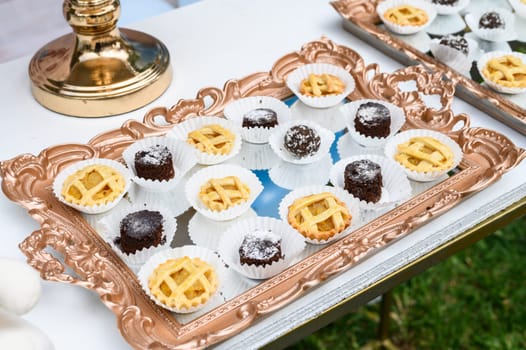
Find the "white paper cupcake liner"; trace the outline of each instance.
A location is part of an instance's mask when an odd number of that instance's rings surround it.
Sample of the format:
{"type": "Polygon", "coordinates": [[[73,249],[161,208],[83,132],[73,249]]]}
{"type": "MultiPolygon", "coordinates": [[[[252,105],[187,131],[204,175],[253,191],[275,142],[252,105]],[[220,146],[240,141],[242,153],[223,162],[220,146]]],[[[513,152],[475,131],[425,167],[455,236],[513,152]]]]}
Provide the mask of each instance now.
{"type": "Polygon", "coordinates": [[[225,231],[231,226],[240,221],[257,216],[256,212],[251,207],[247,211],[238,217],[227,221],[217,221],[209,219],[205,216],[197,212],[193,215],[188,224],[188,234],[190,238],[195,245],[207,248],[213,251],[217,251],[219,242],[225,231]]]}
{"type": "Polygon", "coordinates": [[[222,259],[232,268],[244,276],[254,279],[264,279],[272,277],[281,272],[292,264],[295,258],[305,247],[305,241],[303,236],[283,221],[268,217],[256,217],[238,222],[230,227],[224,234],[218,245],[218,251],[222,259]],[[245,237],[256,230],[269,231],[276,235],[281,237],[281,250],[283,258],[268,265],[260,266],[241,264],[239,253],[239,249],[245,237]]]}
{"type": "Polygon", "coordinates": [[[293,189],[306,186],[319,185],[324,185],[328,183],[330,170],[332,163],[332,159],[330,154],[326,154],[323,158],[311,164],[301,165],[292,164],[284,161],[281,161],[269,170],[269,176],[273,183],[280,187],[287,189],[293,189]]]}
{"type": "Polygon", "coordinates": [[[324,192],[329,192],[336,196],[340,201],[344,202],[349,212],[352,216],[350,226],[341,232],[333,236],[327,240],[315,240],[304,237],[305,241],[311,244],[325,244],[343,237],[362,225],[362,219],[358,201],[342,188],[327,186],[309,186],[296,189],[287,194],[282,200],[279,205],[279,212],[280,218],[292,228],[295,230],[288,221],[288,215],[289,207],[296,199],[307,196],[324,192]]]}
{"type": "Polygon", "coordinates": [[[397,133],[404,124],[406,119],[404,111],[397,106],[388,102],[374,99],[361,99],[346,104],[341,107],[342,115],[343,113],[349,134],[357,143],[366,147],[377,148],[382,147],[390,137],[397,133]],[[390,132],[387,137],[372,137],[364,135],[358,132],[355,127],[355,119],[357,111],[360,106],[369,102],[374,102],[385,106],[389,110],[391,117],[390,132]]]}
{"type": "Polygon", "coordinates": [[[288,75],[286,79],[286,83],[289,88],[302,102],[311,107],[316,108],[328,108],[336,105],[343,101],[345,97],[354,91],[355,85],[354,79],[350,73],[341,67],[335,65],[324,63],[315,63],[311,64],[302,65],[288,75]],[[330,74],[339,78],[345,85],[343,93],[335,95],[330,95],[317,97],[313,97],[301,94],[300,91],[301,82],[311,74],[330,74]]]}
{"type": "Polygon", "coordinates": [[[330,180],[333,185],[339,187],[344,188],[344,173],[346,165],[358,160],[367,159],[378,164],[381,168],[382,180],[382,195],[379,201],[374,203],[361,200],[355,197],[359,202],[360,208],[367,210],[374,210],[389,207],[407,199],[411,196],[411,186],[404,171],[393,161],[382,156],[374,155],[359,155],[339,160],[331,169],[330,174],[330,180]]]}
{"type": "Polygon", "coordinates": [[[278,125],[285,123],[291,120],[291,115],[289,107],[284,103],[278,99],[268,96],[251,96],[253,97],[241,98],[227,105],[224,109],[224,114],[227,119],[234,121],[237,127],[241,129],[242,138],[248,142],[259,144],[268,142],[268,138],[275,127],[270,128],[262,127],[256,127],[250,128],[242,127],[243,118],[246,113],[258,108],[267,108],[276,112],[278,123],[278,125]]]}
{"type": "Polygon", "coordinates": [[[476,56],[478,48],[477,42],[468,38],[465,38],[468,44],[468,54],[466,55],[459,51],[455,49],[445,45],[439,44],[440,39],[433,39],[431,43],[431,52],[436,59],[444,63],[450,67],[462,73],[467,73],[471,69],[472,63],[476,56]]]}
{"type": "Polygon", "coordinates": [[[205,168],[195,173],[189,180],[186,185],[185,190],[186,197],[193,207],[200,213],[210,219],[220,221],[231,220],[241,215],[247,211],[263,189],[263,186],[255,174],[249,170],[235,165],[224,164],[205,168]],[[201,187],[212,178],[222,178],[229,176],[235,176],[239,178],[241,182],[247,185],[250,189],[249,198],[244,202],[222,211],[212,211],[202,202],[198,195],[201,187]]]}
{"type": "Polygon", "coordinates": [[[162,137],[150,137],[138,141],[129,146],[123,153],[122,156],[128,167],[135,175],[131,180],[146,191],[159,192],[169,191],[175,188],[186,172],[198,162],[192,147],[183,141],[172,138],[162,137]],[[144,150],[157,145],[166,146],[172,155],[172,159],[174,167],[174,178],[160,181],[142,178],[136,175],[135,162],[135,154],[140,151],[144,150]]]}
{"type": "Polygon", "coordinates": [[[385,150],[381,147],[379,148],[375,148],[365,147],[360,145],[353,140],[349,133],[346,133],[340,137],[337,142],[336,149],[340,159],[352,156],[364,154],[370,154],[383,155],[385,150]]]}
{"type": "Polygon", "coordinates": [[[279,158],[274,152],[268,143],[262,144],[257,144],[249,143],[244,141],[240,151],[235,157],[226,161],[225,164],[236,164],[252,170],[261,170],[268,169],[280,162],[279,158]]]}
{"type": "Polygon", "coordinates": [[[326,155],[330,150],[330,148],[335,138],[334,133],[329,130],[322,127],[318,124],[313,122],[297,120],[279,126],[271,135],[269,138],[269,143],[272,149],[279,158],[287,162],[294,164],[310,164],[318,161],[326,155]],[[311,128],[317,132],[320,138],[320,146],[318,151],[312,155],[301,158],[296,157],[284,148],[284,137],[287,131],[292,127],[298,125],[305,125],[311,128]]]}
{"type": "Polygon", "coordinates": [[[434,20],[437,14],[437,12],[431,3],[421,0],[387,0],[382,2],[378,5],[376,9],[379,16],[383,22],[386,27],[391,31],[395,33],[403,35],[407,35],[414,34],[424,29],[430,25],[434,20]],[[422,25],[418,26],[409,25],[403,26],[396,24],[386,19],[385,19],[384,15],[387,10],[391,8],[397,7],[404,5],[409,5],[421,9],[427,13],[428,17],[428,21],[422,25]]]}
{"type": "Polygon", "coordinates": [[[221,304],[225,301],[221,294],[222,290],[227,283],[225,280],[227,273],[225,265],[217,255],[208,249],[189,245],[176,248],[162,250],[151,256],[141,268],[138,273],[138,279],[145,293],[159,306],[177,313],[190,313],[205,308],[209,310],[221,304]],[[218,281],[218,289],[207,303],[188,309],[179,309],[166,306],[159,301],[152,295],[148,286],[149,278],[157,267],[168,260],[181,258],[185,256],[192,258],[197,257],[211,265],[214,269],[217,275],[218,281]]]}
{"type": "Polygon", "coordinates": [[[437,179],[443,176],[456,167],[457,167],[462,159],[463,155],[461,148],[454,140],[442,133],[423,129],[414,129],[399,133],[389,140],[385,147],[385,156],[389,159],[391,159],[397,163],[404,171],[408,177],[410,179],[423,182],[432,181],[437,179]],[[408,169],[394,160],[394,157],[397,152],[397,146],[408,141],[414,137],[420,137],[433,137],[451,149],[454,156],[453,165],[449,168],[441,171],[427,172],[419,172],[408,169]]]}
{"type": "Polygon", "coordinates": [[[62,170],[56,177],[53,183],[53,192],[57,199],[61,202],[80,211],[80,212],[88,214],[99,214],[110,210],[115,207],[127,192],[131,184],[131,179],[133,175],[128,168],[116,161],[108,159],[99,158],[95,158],[77,162],[62,170]],[[79,170],[91,165],[98,165],[96,164],[105,165],[111,167],[118,171],[124,178],[125,186],[122,192],[112,201],[106,204],[91,206],[85,206],[72,203],[66,201],[61,194],[63,185],[66,178],[79,170]]]}
{"type": "Polygon", "coordinates": [[[342,102],[336,105],[328,108],[320,109],[312,108],[305,104],[301,100],[297,100],[291,107],[292,120],[311,121],[333,132],[337,132],[343,130],[345,127],[345,121],[340,109],[342,102]]]}
{"type": "Polygon", "coordinates": [[[514,24],[515,20],[514,14],[509,10],[502,8],[492,8],[484,11],[480,11],[466,14],[465,19],[466,23],[473,33],[480,38],[487,41],[493,41],[497,42],[506,41],[510,41],[516,39],[517,35],[514,24]],[[479,21],[483,14],[489,12],[495,12],[499,14],[505,23],[505,29],[496,28],[496,29],[479,28],[479,21]]]}
{"type": "Polygon", "coordinates": [[[428,0],[435,9],[438,15],[448,15],[455,14],[459,12],[468,6],[470,2],[470,0],[460,0],[455,4],[451,6],[432,3],[432,1],[428,0]]]}
{"type": "Polygon", "coordinates": [[[173,127],[171,131],[167,133],[166,137],[172,137],[186,142],[189,133],[206,125],[213,124],[218,124],[232,132],[235,136],[234,144],[231,150],[228,154],[222,155],[211,154],[203,152],[192,146],[191,147],[195,149],[195,153],[197,157],[197,163],[207,165],[217,164],[235,156],[239,151],[241,147],[241,141],[242,141],[240,128],[232,121],[220,117],[206,116],[198,117],[192,118],[177,124],[173,127]]]}
{"type": "Polygon", "coordinates": [[[467,27],[461,15],[457,14],[451,14],[449,15],[437,15],[434,21],[424,30],[428,33],[434,36],[442,36],[450,34],[458,33],[462,31],[467,27]]]}
{"type": "Polygon", "coordinates": [[[185,190],[186,182],[189,177],[185,176],[183,180],[178,183],[175,188],[167,192],[151,192],[145,191],[138,186],[134,186],[136,190],[134,194],[133,203],[141,204],[159,201],[171,211],[175,217],[179,216],[188,210],[191,206],[185,195],[185,190]]]}
{"type": "Polygon", "coordinates": [[[520,1],[522,0],[508,0],[517,15],[523,18],[526,18],[526,4],[522,2],[520,1]]]}
{"type": "Polygon", "coordinates": [[[147,204],[135,204],[126,208],[122,208],[119,210],[114,210],[111,214],[100,220],[97,226],[101,229],[101,235],[110,245],[121,259],[136,271],[152,255],[159,251],[169,248],[177,229],[177,222],[173,213],[162,205],[159,201],[155,201],[147,204]],[[163,235],[165,242],[157,246],[142,249],[132,254],[128,254],[122,251],[118,244],[115,243],[115,240],[120,237],[120,225],[125,216],[131,213],[143,210],[156,211],[163,215],[163,235]]]}
{"type": "Polygon", "coordinates": [[[486,77],[483,72],[484,68],[491,59],[496,58],[507,55],[516,57],[520,59],[526,65],[526,55],[521,53],[515,52],[506,52],[496,51],[494,52],[490,52],[485,54],[480,57],[477,63],[477,67],[480,74],[486,84],[491,88],[499,92],[509,94],[518,94],[526,92],[526,88],[521,88],[519,87],[515,88],[503,86],[494,82],[486,77]]]}

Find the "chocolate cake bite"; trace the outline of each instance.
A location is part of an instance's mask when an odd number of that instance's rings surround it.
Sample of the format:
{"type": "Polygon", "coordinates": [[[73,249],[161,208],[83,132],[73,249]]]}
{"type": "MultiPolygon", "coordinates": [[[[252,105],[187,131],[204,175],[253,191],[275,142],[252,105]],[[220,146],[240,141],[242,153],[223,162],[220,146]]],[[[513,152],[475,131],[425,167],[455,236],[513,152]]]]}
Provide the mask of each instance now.
{"type": "Polygon", "coordinates": [[[391,116],[389,109],[382,104],[374,102],[368,102],[359,106],[354,119],[355,129],[358,133],[366,136],[384,138],[390,135],[391,116]]]}
{"type": "Polygon", "coordinates": [[[257,230],[246,235],[239,249],[240,263],[243,265],[247,265],[264,266],[269,265],[283,258],[281,247],[281,238],[270,231],[263,231],[257,230]]]}
{"type": "Polygon", "coordinates": [[[344,174],[344,188],[355,197],[366,202],[376,203],[380,200],[382,191],[382,177],[380,165],[368,159],[361,160],[358,160],[350,163],[345,167],[344,174]]]}
{"type": "Polygon", "coordinates": [[[505,29],[506,25],[503,18],[496,12],[492,11],[490,12],[484,13],[481,17],[479,21],[479,28],[486,29],[505,29]]]}
{"type": "Polygon", "coordinates": [[[321,138],[315,130],[305,125],[296,125],[287,130],[284,137],[284,148],[295,156],[299,158],[303,158],[315,154],[319,150],[321,142],[321,138]]]}
{"type": "Polygon", "coordinates": [[[462,53],[467,56],[469,51],[469,48],[468,43],[466,39],[460,36],[447,35],[447,36],[442,37],[440,41],[439,42],[440,45],[444,45],[452,48],[462,53]]]}
{"type": "Polygon", "coordinates": [[[143,150],[137,152],[134,157],[134,163],[137,176],[145,179],[158,180],[160,181],[172,179],[175,174],[172,157],[171,153],[167,147],[162,145],[155,145],[143,150]]]}
{"type": "Polygon", "coordinates": [[[248,128],[261,127],[270,128],[275,127],[278,123],[277,116],[276,112],[270,109],[266,108],[258,108],[253,110],[249,111],[243,116],[242,127],[248,128]]]}
{"type": "Polygon", "coordinates": [[[125,254],[133,254],[142,249],[163,244],[165,239],[163,236],[163,217],[158,211],[143,210],[130,213],[123,218],[120,223],[120,236],[115,242],[125,254]]]}

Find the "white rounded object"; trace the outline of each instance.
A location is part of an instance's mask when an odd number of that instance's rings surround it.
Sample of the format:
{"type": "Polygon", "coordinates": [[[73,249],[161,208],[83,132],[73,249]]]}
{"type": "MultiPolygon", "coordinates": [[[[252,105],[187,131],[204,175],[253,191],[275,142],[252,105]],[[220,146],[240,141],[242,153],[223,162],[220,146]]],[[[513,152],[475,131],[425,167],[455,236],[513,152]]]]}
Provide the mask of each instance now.
{"type": "Polygon", "coordinates": [[[38,328],[18,316],[6,312],[0,311],[0,349],[25,350],[53,350],[54,346],[48,337],[38,328]]]}
{"type": "MultiPolygon", "coordinates": [[[[0,308],[6,311],[17,315],[21,315],[26,313],[33,308],[39,299],[41,292],[40,278],[37,272],[23,262],[10,259],[0,259],[0,308]]],[[[8,347],[4,347],[0,346],[0,349],[11,349],[8,347]]]]}

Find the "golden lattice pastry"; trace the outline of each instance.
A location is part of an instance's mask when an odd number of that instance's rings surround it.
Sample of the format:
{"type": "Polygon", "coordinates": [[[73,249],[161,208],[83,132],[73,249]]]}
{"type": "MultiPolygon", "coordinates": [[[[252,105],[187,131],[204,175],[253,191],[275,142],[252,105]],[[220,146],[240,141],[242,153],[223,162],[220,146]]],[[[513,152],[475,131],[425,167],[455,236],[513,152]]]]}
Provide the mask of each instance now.
{"type": "Polygon", "coordinates": [[[206,262],[198,258],[190,258],[185,256],[181,258],[169,260],[157,266],[149,278],[148,285],[152,295],[161,303],[171,308],[181,309],[190,309],[205,304],[216,291],[218,287],[218,280],[217,275],[213,267],[206,262]]]}
{"type": "Polygon", "coordinates": [[[244,202],[248,200],[250,193],[250,188],[245,184],[236,176],[229,176],[222,178],[212,178],[201,187],[198,195],[200,199],[207,207],[213,211],[220,211],[225,210],[231,207],[244,202]]]}
{"type": "Polygon", "coordinates": [[[321,96],[330,95],[340,94],[344,92],[345,87],[344,83],[337,77],[333,75],[329,74],[324,74],[318,75],[314,74],[310,74],[308,78],[302,80],[300,87],[300,93],[309,96],[317,97],[321,96]]]}
{"type": "Polygon", "coordinates": [[[407,142],[397,146],[398,151],[395,155],[395,160],[396,160],[405,167],[411,170],[419,172],[428,172],[446,170],[453,166],[454,159],[454,155],[451,149],[436,139],[431,137],[413,137],[407,142]]]}
{"type": "Polygon", "coordinates": [[[216,155],[226,155],[230,153],[233,147],[235,139],[235,136],[232,132],[218,124],[209,124],[191,132],[188,135],[187,142],[203,152],[216,155]]]}
{"type": "Polygon", "coordinates": [[[388,9],[384,14],[384,18],[389,21],[395,24],[402,26],[419,26],[423,25],[429,21],[429,17],[427,13],[423,10],[419,8],[409,5],[403,5],[388,9]]]}
{"type": "Polygon", "coordinates": [[[346,229],[350,224],[352,217],[345,204],[328,191],[321,193],[307,196],[296,199],[289,207],[288,218],[288,222],[305,237],[315,240],[326,240],[346,229]]]}
{"type": "Polygon", "coordinates": [[[506,55],[494,58],[488,61],[483,70],[483,74],[485,78],[492,81],[497,84],[507,87],[514,88],[526,88],[526,64],[518,57],[510,55],[506,55]]]}
{"type": "Polygon", "coordinates": [[[124,176],[112,167],[105,165],[96,164],[98,165],[90,165],[83,168],[68,176],[63,184],[61,194],[65,201],[75,204],[85,206],[92,206],[110,203],[120,196],[126,187],[126,182],[124,176]]]}

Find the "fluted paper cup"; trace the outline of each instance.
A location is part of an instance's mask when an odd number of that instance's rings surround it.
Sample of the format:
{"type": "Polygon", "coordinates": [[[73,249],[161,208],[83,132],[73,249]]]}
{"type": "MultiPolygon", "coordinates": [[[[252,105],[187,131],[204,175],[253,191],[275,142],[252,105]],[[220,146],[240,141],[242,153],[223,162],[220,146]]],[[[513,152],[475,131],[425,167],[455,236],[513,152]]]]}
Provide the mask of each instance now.
{"type": "Polygon", "coordinates": [[[54,194],[59,201],[84,213],[89,214],[98,214],[106,212],[115,207],[127,192],[131,184],[131,179],[133,175],[128,168],[116,161],[108,159],[98,158],[94,158],[75,163],[64,169],[57,175],[53,183],[52,189],[54,194]],[[86,206],[69,202],[65,200],[61,193],[65,181],[69,176],[82,169],[92,165],[103,165],[111,167],[120,173],[124,179],[125,185],[122,191],[115,199],[104,204],[90,206],[86,206]]]}
{"type": "Polygon", "coordinates": [[[280,203],[279,208],[279,212],[280,218],[294,229],[288,220],[289,207],[292,205],[295,200],[304,197],[325,192],[329,192],[345,204],[352,217],[349,227],[345,229],[326,240],[318,240],[304,237],[305,241],[312,244],[325,244],[341,238],[347,235],[354,230],[359,227],[362,223],[361,215],[358,201],[342,188],[329,186],[308,186],[293,190],[284,197],[280,203]]]}
{"type": "Polygon", "coordinates": [[[510,11],[503,8],[494,8],[494,9],[475,12],[466,14],[465,19],[467,25],[476,36],[483,40],[497,42],[502,42],[514,40],[518,37],[515,31],[515,15],[510,11]],[[481,16],[488,12],[496,12],[503,20],[505,24],[505,28],[496,28],[492,29],[486,28],[479,28],[479,23],[481,16]]]}
{"type": "Polygon", "coordinates": [[[279,161],[276,165],[269,169],[269,176],[273,183],[285,189],[293,189],[306,186],[327,184],[329,180],[329,174],[332,163],[332,159],[330,154],[326,154],[323,158],[313,163],[302,165],[293,164],[283,161],[279,161]]]}
{"type": "Polygon", "coordinates": [[[440,39],[434,39],[431,41],[430,48],[431,52],[436,59],[446,64],[450,67],[462,73],[468,73],[471,68],[472,64],[477,52],[478,48],[477,42],[468,38],[465,38],[468,44],[468,54],[466,55],[459,51],[453,48],[446,45],[440,44],[440,39]]]}
{"type": "Polygon", "coordinates": [[[287,162],[294,164],[308,164],[316,162],[323,158],[330,150],[330,148],[335,138],[334,133],[329,130],[322,127],[316,123],[308,121],[295,120],[280,126],[270,135],[269,142],[272,149],[279,158],[287,162]],[[284,139],[285,135],[290,128],[299,125],[304,125],[316,131],[320,138],[320,146],[317,152],[311,155],[306,156],[302,158],[297,157],[284,148],[284,139]]]}
{"type": "Polygon", "coordinates": [[[205,168],[195,173],[189,180],[186,185],[185,190],[186,197],[193,207],[200,213],[210,219],[220,221],[231,220],[241,215],[247,211],[264,188],[255,174],[249,170],[235,165],[225,165],[218,165],[205,168]],[[228,176],[235,176],[239,178],[241,182],[247,185],[250,189],[249,198],[243,202],[221,211],[214,211],[210,209],[203,203],[199,197],[200,188],[213,178],[223,178],[228,176]]]}
{"type": "Polygon", "coordinates": [[[183,141],[172,138],[162,137],[149,137],[138,141],[129,146],[123,153],[123,158],[129,168],[135,175],[131,180],[146,191],[157,192],[164,192],[172,190],[178,185],[179,181],[183,178],[187,171],[191,169],[197,162],[197,158],[192,147],[183,141]],[[172,155],[172,160],[174,168],[174,178],[162,181],[142,178],[137,175],[135,167],[135,154],[141,151],[157,145],[166,146],[172,155]]]}
{"type": "Polygon", "coordinates": [[[241,98],[227,105],[224,110],[224,114],[226,118],[235,122],[237,127],[241,129],[242,138],[248,142],[258,144],[267,143],[271,132],[277,127],[242,127],[244,115],[253,110],[260,108],[266,108],[276,112],[276,114],[278,125],[282,124],[291,120],[291,113],[289,107],[284,103],[278,99],[268,96],[253,96],[251,97],[241,98]]]}
{"type": "Polygon", "coordinates": [[[504,56],[513,56],[519,58],[523,64],[526,64],[526,55],[521,53],[515,52],[509,52],[495,51],[484,54],[480,57],[477,63],[477,67],[480,74],[486,84],[492,89],[502,93],[511,94],[520,94],[526,92],[526,87],[520,88],[522,87],[507,87],[499,84],[486,77],[483,71],[486,66],[490,60],[496,58],[504,56]]]}
{"type": "Polygon", "coordinates": [[[405,131],[398,134],[389,140],[385,147],[385,155],[388,159],[392,159],[394,161],[401,167],[408,177],[410,179],[417,181],[424,182],[433,181],[444,176],[446,174],[451,170],[458,166],[458,165],[462,159],[463,155],[461,148],[456,142],[446,135],[438,132],[422,129],[414,129],[412,130],[405,131]],[[419,172],[409,169],[395,161],[394,158],[398,151],[397,146],[408,141],[414,137],[431,137],[436,139],[446,146],[450,148],[453,153],[453,164],[448,168],[444,170],[428,172],[419,172]]]}
{"type": "Polygon", "coordinates": [[[423,0],[385,0],[376,7],[377,13],[384,24],[389,30],[397,34],[406,35],[414,34],[426,28],[432,23],[436,16],[437,12],[432,4],[423,0]],[[408,25],[404,26],[396,24],[385,18],[386,11],[392,8],[398,7],[405,5],[409,5],[421,9],[426,12],[428,19],[424,24],[418,26],[414,25],[408,25]]]}
{"type": "Polygon", "coordinates": [[[169,248],[177,229],[177,222],[175,217],[171,211],[164,207],[159,201],[146,204],[136,204],[113,212],[99,221],[98,226],[101,230],[101,235],[110,245],[121,259],[134,270],[138,270],[143,263],[152,255],[159,251],[169,248]],[[163,230],[162,235],[165,241],[158,245],[141,249],[132,254],[128,254],[122,251],[121,246],[115,242],[120,236],[120,229],[121,221],[129,214],[143,210],[156,211],[160,213],[163,218],[163,230]]]}
{"type": "Polygon", "coordinates": [[[214,124],[218,124],[227,129],[234,134],[235,138],[233,142],[233,146],[229,153],[224,155],[218,154],[212,154],[201,151],[194,147],[197,158],[197,162],[200,164],[209,165],[220,163],[235,156],[240,150],[242,141],[240,128],[232,121],[220,117],[208,116],[204,116],[202,117],[195,117],[174,125],[174,127],[167,133],[166,137],[172,137],[187,142],[188,134],[193,131],[201,128],[206,125],[214,124]]]}
{"type": "Polygon", "coordinates": [[[268,217],[255,217],[240,221],[231,226],[223,235],[218,246],[218,251],[222,259],[232,268],[244,276],[254,279],[264,279],[272,277],[281,272],[292,264],[297,256],[305,247],[304,237],[283,221],[268,217]],[[242,264],[240,261],[239,249],[245,237],[256,230],[273,233],[281,238],[281,248],[282,258],[265,266],[261,266],[242,264]]]}
{"type": "Polygon", "coordinates": [[[348,95],[354,91],[355,85],[354,79],[350,73],[341,67],[335,65],[324,63],[315,63],[311,64],[302,65],[288,75],[286,79],[286,83],[289,88],[302,102],[311,107],[316,108],[328,108],[336,105],[343,101],[348,95]],[[310,74],[314,74],[318,75],[325,74],[330,74],[339,78],[344,83],[344,91],[339,94],[314,97],[305,95],[300,92],[300,87],[303,80],[308,78],[310,74]]]}
{"type": "Polygon", "coordinates": [[[390,137],[397,133],[404,124],[406,119],[404,111],[399,107],[386,101],[371,99],[361,99],[346,104],[341,107],[341,110],[345,118],[345,120],[349,134],[357,143],[366,147],[375,148],[382,147],[390,137]],[[356,114],[360,106],[369,102],[372,102],[380,104],[384,106],[389,110],[391,118],[390,129],[390,134],[386,137],[373,137],[364,135],[357,131],[355,127],[355,120],[356,114]]]}
{"type": "Polygon", "coordinates": [[[451,5],[445,5],[434,3],[433,4],[432,0],[428,0],[432,5],[435,9],[438,15],[448,15],[455,14],[459,12],[468,6],[470,2],[470,0],[458,0],[455,4],[451,5]]]}
{"type": "Polygon", "coordinates": [[[221,294],[222,290],[226,284],[225,277],[227,273],[225,265],[217,255],[208,249],[195,246],[189,245],[176,248],[166,249],[156,253],[148,259],[138,272],[138,279],[145,293],[159,306],[177,313],[189,313],[197,311],[201,309],[206,308],[210,310],[220,305],[225,301],[221,294]],[[173,307],[169,307],[161,302],[152,294],[148,285],[150,277],[158,266],[167,261],[173,259],[177,259],[185,256],[192,258],[198,258],[206,262],[212,266],[217,274],[218,282],[218,286],[215,292],[209,300],[204,304],[186,309],[180,309],[173,307]]]}
{"type": "Polygon", "coordinates": [[[517,15],[523,18],[526,18],[526,3],[525,3],[520,0],[508,0],[517,15]]]}
{"type": "Polygon", "coordinates": [[[394,161],[378,155],[365,155],[365,154],[342,159],[333,165],[330,174],[330,180],[333,185],[339,187],[344,188],[345,185],[344,178],[345,167],[352,162],[365,159],[369,160],[379,165],[381,169],[382,179],[382,195],[379,201],[375,203],[365,201],[355,197],[359,202],[360,208],[368,210],[374,210],[388,207],[407,199],[411,196],[411,186],[406,175],[400,167],[394,161]]]}

